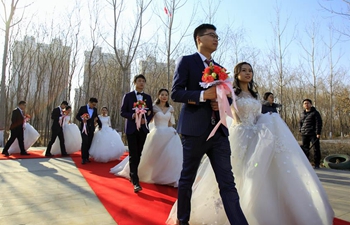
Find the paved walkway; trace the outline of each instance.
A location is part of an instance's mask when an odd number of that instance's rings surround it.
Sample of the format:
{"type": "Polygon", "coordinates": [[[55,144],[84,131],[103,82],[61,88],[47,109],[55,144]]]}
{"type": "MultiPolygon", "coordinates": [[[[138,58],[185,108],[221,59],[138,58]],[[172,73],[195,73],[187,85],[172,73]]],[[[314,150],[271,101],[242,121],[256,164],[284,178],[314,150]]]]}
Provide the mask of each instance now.
{"type": "Polygon", "coordinates": [[[69,158],[51,158],[8,160],[0,160],[0,224],[13,225],[111,225],[115,225],[115,222],[98,199],[75,165],[73,161],[69,158]]]}
{"type": "MultiPolygon", "coordinates": [[[[8,160],[0,160],[0,224],[13,225],[114,225],[116,224],[100,202],[77,168],[72,160],[69,158],[51,158],[8,160]]],[[[316,170],[320,179],[328,194],[332,206],[335,212],[336,217],[350,222],[350,171],[341,171],[325,169],[316,170]]]]}
{"type": "Polygon", "coordinates": [[[328,195],[329,199],[334,211],[337,218],[347,221],[350,221],[350,171],[343,171],[321,168],[323,169],[315,170],[322,183],[328,195]]]}

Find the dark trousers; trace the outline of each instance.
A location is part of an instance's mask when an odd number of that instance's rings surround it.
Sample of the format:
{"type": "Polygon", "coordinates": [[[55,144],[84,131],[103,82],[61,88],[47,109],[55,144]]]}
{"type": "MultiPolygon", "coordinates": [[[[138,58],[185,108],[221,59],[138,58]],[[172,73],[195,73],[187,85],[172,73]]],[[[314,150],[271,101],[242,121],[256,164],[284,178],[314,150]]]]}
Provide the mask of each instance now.
{"type": "Polygon", "coordinates": [[[61,153],[62,154],[67,154],[65,147],[64,141],[64,137],[62,128],[60,127],[61,128],[52,129],[52,133],[50,142],[49,142],[47,147],[46,154],[47,154],[51,153],[51,149],[57,137],[59,138],[61,153]]]}
{"type": "Polygon", "coordinates": [[[309,159],[310,151],[310,142],[312,143],[316,143],[314,145],[314,160],[315,166],[319,166],[320,164],[321,158],[320,143],[316,136],[317,135],[302,135],[302,143],[303,151],[304,151],[307,158],[309,159]]]}
{"type": "MultiPolygon", "coordinates": [[[[192,186],[194,182],[199,165],[204,154],[206,154],[209,158],[217,180],[224,208],[230,224],[235,225],[244,225],[248,224],[240,206],[239,200],[239,196],[235,187],[234,177],[232,172],[231,161],[231,152],[228,137],[224,136],[220,128],[212,138],[207,141],[206,140],[213,127],[211,127],[200,137],[182,135],[183,153],[183,166],[178,188],[178,198],[177,215],[180,222],[188,222],[190,218],[191,204],[192,186]]],[[[205,184],[208,185],[216,185],[214,184],[205,184]]]]}
{"type": "Polygon", "coordinates": [[[84,131],[81,135],[82,139],[81,153],[83,161],[84,159],[87,160],[89,159],[89,151],[94,135],[94,129],[89,129],[87,135],[84,131]]]}
{"type": "Polygon", "coordinates": [[[14,130],[11,130],[11,135],[4,148],[2,153],[7,153],[8,151],[8,150],[16,139],[17,138],[19,146],[21,153],[25,153],[26,151],[24,147],[24,133],[22,128],[14,130]]]}
{"type": "Polygon", "coordinates": [[[141,130],[140,131],[136,131],[132,134],[128,134],[127,136],[129,152],[129,158],[130,176],[131,180],[134,185],[139,183],[138,170],[138,168],[143,148],[147,135],[148,134],[141,130]]]}

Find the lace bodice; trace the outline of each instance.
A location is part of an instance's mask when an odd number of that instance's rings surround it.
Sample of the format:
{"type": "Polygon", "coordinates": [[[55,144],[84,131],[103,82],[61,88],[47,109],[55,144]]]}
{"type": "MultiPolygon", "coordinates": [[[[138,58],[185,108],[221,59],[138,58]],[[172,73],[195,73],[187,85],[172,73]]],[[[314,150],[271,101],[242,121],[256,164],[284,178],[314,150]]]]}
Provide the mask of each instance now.
{"type": "Polygon", "coordinates": [[[232,103],[231,110],[232,108],[234,118],[233,125],[237,125],[238,124],[250,126],[255,124],[259,115],[261,114],[261,102],[253,97],[252,97],[250,93],[244,92],[243,91],[237,96],[236,97],[236,103],[238,111],[238,113],[234,108],[232,103]]]}
{"type": "Polygon", "coordinates": [[[102,124],[102,129],[105,128],[109,127],[111,126],[110,117],[108,116],[104,116],[100,115],[98,116],[102,124]]]}
{"type": "Polygon", "coordinates": [[[173,116],[173,112],[174,110],[172,106],[171,105],[165,113],[156,105],[153,106],[153,112],[154,110],[155,114],[153,118],[155,127],[157,128],[162,127],[168,127],[169,121],[173,124],[175,123],[174,120],[173,116]]]}

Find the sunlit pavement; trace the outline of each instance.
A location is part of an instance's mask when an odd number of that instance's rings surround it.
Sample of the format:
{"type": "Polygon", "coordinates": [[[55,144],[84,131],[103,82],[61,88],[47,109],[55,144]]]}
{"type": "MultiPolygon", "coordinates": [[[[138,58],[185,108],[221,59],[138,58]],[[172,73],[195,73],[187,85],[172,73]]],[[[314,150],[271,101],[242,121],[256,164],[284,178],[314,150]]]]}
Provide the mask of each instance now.
{"type": "Polygon", "coordinates": [[[350,221],[350,171],[344,171],[322,168],[320,169],[316,169],[315,171],[321,181],[323,186],[328,194],[329,199],[334,211],[337,218],[347,221],[350,221]]]}
{"type": "Polygon", "coordinates": [[[115,225],[116,223],[98,199],[69,156],[65,158],[51,158],[7,160],[0,160],[0,189],[1,193],[0,204],[0,224],[13,225],[111,225],[115,225]]]}
{"type": "MultiPolygon", "coordinates": [[[[112,218],[98,199],[77,168],[71,158],[68,157],[64,158],[46,158],[32,159],[0,160],[0,189],[1,193],[0,204],[0,224],[13,225],[88,225],[115,225],[116,223],[112,218]]],[[[322,168],[315,170],[319,177],[326,191],[337,218],[350,221],[350,171],[341,171],[322,168]]]]}

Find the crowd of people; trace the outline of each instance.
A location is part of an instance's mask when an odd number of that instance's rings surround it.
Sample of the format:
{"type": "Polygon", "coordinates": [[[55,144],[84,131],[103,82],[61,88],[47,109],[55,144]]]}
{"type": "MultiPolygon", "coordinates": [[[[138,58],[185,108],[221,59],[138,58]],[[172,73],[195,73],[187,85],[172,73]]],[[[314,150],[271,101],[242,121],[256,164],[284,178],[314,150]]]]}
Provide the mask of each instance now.
{"type": "MultiPolygon", "coordinates": [[[[325,191],[309,161],[310,141],[315,146],[314,161],[315,169],[319,168],[321,158],[319,140],[322,128],[322,120],[319,112],[313,107],[311,99],[305,99],[301,102],[304,108],[300,121],[300,129],[303,144],[301,148],[291,132],[277,112],[282,106],[274,102],[274,95],[270,92],[265,93],[261,102],[254,83],[254,72],[252,66],[246,62],[238,63],[234,69],[232,92],[220,92],[219,84],[204,88],[198,84],[204,80],[203,75],[207,68],[224,68],[212,59],[212,54],[217,48],[219,39],[214,25],[203,24],[195,29],[193,36],[197,50],[194,54],[182,57],[177,61],[171,93],[166,89],[160,89],[154,103],[151,96],[145,93],[146,77],[142,74],[135,76],[133,82],[135,90],[124,95],[121,108],[121,116],[126,119],[126,134],[129,155],[109,171],[117,176],[131,180],[135,194],[143,190],[140,182],[168,185],[178,188],[178,197],[169,214],[166,224],[211,224],[296,225],[316,224],[328,225],[332,224],[334,214],[325,191]],[[228,125],[222,121],[222,96],[230,105],[233,121],[228,125]],[[169,103],[169,96],[175,102],[183,103],[177,124],[177,129],[172,128],[175,124],[174,109],[169,103]]],[[[70,123],[70,105],[65,101],[52,111],[52,137],[44,154],[49,157],[58,154],[66,156],[81,149],[82,164],[90,163],[90,156],[97,162],[106,162],[119,159],[126,149],[118,133],[112,129],[107,107],[102,107],[99,116],[96,107],[98,100],[92,97],[87,105],[81,106],[75,118],[80,122],[80,127],[70,123]]],[[[2,153],[8,156],[13,143],[17,138],[20,152],[24,155],[28,154],[26,144],[28,124],[25,118],[25,102],[21,101],[12,114],[11,135],[2,153]]],[[[226,71],[221,69],[212,76],[219,76],[226,71]]]]}

